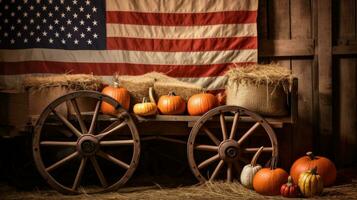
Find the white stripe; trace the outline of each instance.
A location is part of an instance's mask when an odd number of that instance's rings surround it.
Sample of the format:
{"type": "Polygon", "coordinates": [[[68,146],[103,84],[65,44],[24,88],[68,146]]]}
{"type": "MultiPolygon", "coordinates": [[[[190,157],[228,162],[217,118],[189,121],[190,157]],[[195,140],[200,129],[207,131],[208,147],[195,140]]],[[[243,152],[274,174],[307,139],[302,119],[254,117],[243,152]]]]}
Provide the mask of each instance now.
{"type": "Polygon", "coordinates": [[[240,50],[218,51],[194,52],[160,52],[138,51],[112,50],[95,51],[93,50],[69,50],[47,49],[23,49],[21,50],[0,50],[0,62],[11,62],[34,61],[72,62],[79,63],[120,63],[143,64],[172,65],[197,65],[220,64],[228,63],[251,62],[257,62],[257,49],[249,50],[240,50]]]}
{"type": "Polygon", "coordinates": [[[125,11],[157,13],[200,13],[215,12],[228,11],[251,10],[258,10],[258,0],[106,0],[106,6],[108,11],[125,11]]]}
{"type": "Polygon", "coordinates": [[[252,23],[250,24],[230,24],[218,25],[196,26],[163,26],[141,25],[115,24],[107,24],[107,37],[123,37],[138,38],[161,39],[193,39],[212,38],[235,37],[253,36],[257,36],[257,32],[256,23],[252,23]]]}
{"type": "MultiPolygon", "coordinates": [[[[224,86],[226,82],[226,77],[222,76],[217,76],[219,77],[198,77],[190,78],[184,77],[186,78],[176,78],[182,81],[193,83],[194,83],[203,87],[209,90],[224,89],[224,86]]],[[[37,75],[38,76],[48,76],[53,74],[23,74],[21,75],[0,75],[0,88],[10,89],[21,90],[22,88],[22,80],[23,82],[24,77],[37,75]]],[[[111,84],[113,81],[113,76],[99,76],[103,81],[104,83],[111,84]]]]}

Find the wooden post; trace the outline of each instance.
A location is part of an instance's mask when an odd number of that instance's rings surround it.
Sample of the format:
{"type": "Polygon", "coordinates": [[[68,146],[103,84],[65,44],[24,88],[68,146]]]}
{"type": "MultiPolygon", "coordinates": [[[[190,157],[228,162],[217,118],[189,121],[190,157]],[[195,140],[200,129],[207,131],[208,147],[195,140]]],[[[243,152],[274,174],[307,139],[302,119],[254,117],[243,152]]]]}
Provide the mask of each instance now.
{"type": "Polygon", "coordinates": [[[332,155],[333,138],[332,97],[332,16],[332,12],[331,8],[332,4],[332,0],[317,0],[317,10],[314,11],[317,12],[317,54],[315,60],[317,57],[318,71],[318,78],[319,80],[318,85],[319,93],[318,97],[319,105],[319,146],[318,148],[322,154],[332,155]]]}

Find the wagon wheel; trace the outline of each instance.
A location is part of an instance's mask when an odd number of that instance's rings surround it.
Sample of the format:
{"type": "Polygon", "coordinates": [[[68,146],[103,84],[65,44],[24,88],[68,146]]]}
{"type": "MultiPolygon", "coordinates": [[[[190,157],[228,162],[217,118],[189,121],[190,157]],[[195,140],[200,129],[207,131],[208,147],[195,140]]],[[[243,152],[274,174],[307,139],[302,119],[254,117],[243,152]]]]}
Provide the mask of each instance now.
{"type": "Polygon", "coordinates": [[[134,172],[138,164],[140,152],[140,143],[138,131],[129,113],[123,109],[117,101],[107,96],[97,92],[89,91],[80,91],[65,95],[57,99],[47,106],[40,116],[34,129],[33,146],[33,150],[34,160],[39,171],[48,184],[61,193],[70,194],[77,194],[85,190],[86,193],[95,193],[115,190],[126,183],[134,172]],[[98,130],[99,124],[98,123],[101,104],[105,102],[115,107],[118,113],[117,118],[112,118],[111,124],[103,130],[98,130]],[[95,105],[94,112],[90,112],[89,116],[80,111],[79,99],[85,99],[95,101],[95,105]],[[63,148],[67,148],[67,154],[59,159],[49,162],[45,159],[44,154],[49,151],[48,148],[52,148],[57,152],[61,152],[63,148]],[[118,150],[125,148],[130,151],[126,162],[116,157],[119,156],[106,152],[108,148],[118,150]],[[75,120],[71,120],[59,112],[57,108],[64,104],[72,106],[75,120]],[[73,167],[72,176],[64,182],[57,174],[63,168],[67,169],[69,167],[73,167]],[[54,132],[50,132],[47,127],[55,122],[61,122],[63,131],[55,136],[54,132]],[[109,174],[103,168],[103,164],[121,172],[109,174]],[[93,185],[83,184],[90,176],[96,182],[93,185]],[[124,129],[127,130],[126,139],[122,139],[121,132],[117,132],[124,129]],[[121,140],[116,138],[121,136],[121,140]],[[88,173],[90,168],[92,173],[88,173]]]}
{"type": "Polygon", "coordinates": [[[195,124],[190,134],[187,145],[188,160],[191,169],[196,178],[201,182],[217,180],[219,178],[232,182],[234,178],[234,173],[240,173],[240,163],[246,163],[249,161],[244,158],[244,154],[254,154],[259,148],[244,147],[245,142],[255,131],[258,127],[262,126],[270,141],[271,147],[266,146],[262,152],[271,152],[272,158],[276,161],[278,154],[278,145],[275,133],[269,124],[260,116],[253,112],[241,107],[235,106],[221,106],[211,110],[202,116],[195,124]],[[248,129],[245,133],[238,133],[237,129],[242,115],[250,116],[253,120],[254,125],[248,129]],[[216,135],[211,127],[207,127],[210,122],[212,124],[215,118],[220,125],[220,133],[216,135]],[[228,116],[232,116],[233,120],[230,131],[228,132],[226,123],[228,116]],[[203,143],[199,143],[198,135],[202,134],[208,136],[207,140],[203,143]],[[205,158],[198,159],[205,154],[205,158]]]}

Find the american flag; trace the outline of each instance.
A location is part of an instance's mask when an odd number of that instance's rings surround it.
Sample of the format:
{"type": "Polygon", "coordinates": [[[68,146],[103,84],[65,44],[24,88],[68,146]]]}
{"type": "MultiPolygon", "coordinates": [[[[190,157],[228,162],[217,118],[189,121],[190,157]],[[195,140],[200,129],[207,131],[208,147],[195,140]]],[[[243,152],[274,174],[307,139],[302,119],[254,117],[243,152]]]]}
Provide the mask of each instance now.
{"type": "Polygon", "coordinates": [[[42,75],[66,73],[88,73],[98,75],[109,81],[114,73],[125,75],[139,75],[153,71],[162,72],[170,76],[176,77],[182,80],[199,84],[210,90],[223,89],[225,80],[222,75],[234,62],[237,66],[257,62],[257,32],[256,25],[258,0],[85,0],[0,0],[0,87],[10,88],[19,85],[24,76],[33,75],[42,75]]]}

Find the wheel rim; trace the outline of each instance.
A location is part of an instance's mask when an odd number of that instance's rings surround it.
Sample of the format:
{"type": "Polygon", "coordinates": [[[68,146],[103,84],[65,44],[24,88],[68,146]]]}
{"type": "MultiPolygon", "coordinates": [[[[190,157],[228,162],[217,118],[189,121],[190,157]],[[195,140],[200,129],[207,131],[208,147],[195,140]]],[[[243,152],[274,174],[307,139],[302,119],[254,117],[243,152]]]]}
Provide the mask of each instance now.
{"type": "Polygon", "coordinates": [[[202,116],[195,124],[192,129],[188,140],[187,149],[189,165],[194,175],[200,182],[213,181],[220,177],[230,182],[234,180],[234,172],[239,173],[241,169],[239,162],[248,163],[248,160],[244,159],[244,154],[252,154],[260,149],[258,148],[244,147],[244,142],[254,133],[257,128],[262,127],[264,131],[269,137],[270,147],[265,147],[263,152],[271,152],[272,160],[276,162],[278,155],[278,144],[274,131],[264,118],[253,112],[241,107],[235,106],[221,106],[211,110],[202,116]],[[241,116],[246,115],[252,118],[254,125],[241,135],[237,135],[238,124],[241,116]],[[220,127],[220,135],[215,134],[208,126],[208,123],[212,123],[212,120],[216,117],[220,127]],[[232,125],[229,133],[227,130],[226,123],[227,113],[233,113],[232,125]],[[209,142],[202,144],[198,140],[200,133],[207,136],[209,142]],[[198,161],[197,155],[201,155],[202,154],[209,155],[202,161],[198,161]]]}
{"type": "Polygon", "coordinates": [[[65,95],[57,99],[47,106],[40,116],[37,122],[34,130],[33,145],[33,154],[37,169],[49,185],[61,193],[70,194],[79,194],[84,189],[86,193],[96,193],[116,190],[127,182],[134,172],[139,162],[140,150],[140,143],[138,131],[129,113],[121,107],[119,103],[112,98],[97,92],[89,91],[81,91],[65,95]],[[47,139],[43,140],[44,137],[50,138],[52,133],[46,133],[46,127],[49,120],[53,115],[57,118],[72,135],[64,141],[60,140],[47,139]],[[113,122],[103,130],[97,131],[99,111],[102,102],[105,102],[115,107],[118,114],[118,119],[113,118],[113,122]],[[66,165],[73,165],[74,160],[79,161],[79,165],[74,173],[75,177],[71,184],[64,184],[54,175],[55,171],[66,165]],[[90,125],[88,130],[82,114],[78,105],[78,99],[87,98],[97,100],[93,114],[89,122],[90,125]],[[63,147],[74,151],[54,163],[49,164],[44,162],[43,155],[49,147],[59,149],[63,147]],[[98,187],[87,189],[82,180],[85,176],[86,170],[89,167],[90,163],[100,183],[98,187]],[[106,165],[115,165],[111,168],[119,167],[123,173],[117,175],[116,180],[106,180],[112,177],[106,177],[102,169],[101,164],[98,159],[104,160],[106,165]],[[61,114],[55,109],[65,103],[71,105],[74,111],[76,125],[61,114]],[[118,150],[119,147],[124,148],[131,150],[131,157],[127,158],[127,161],[123,161],[110,153],[106,152],[107,148],[118,150]],[[125,137],[129,137],[129,139],[111,139],[115,137],[122,137],[118,131],[122,129],[127,130],[125,137]]]}

